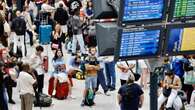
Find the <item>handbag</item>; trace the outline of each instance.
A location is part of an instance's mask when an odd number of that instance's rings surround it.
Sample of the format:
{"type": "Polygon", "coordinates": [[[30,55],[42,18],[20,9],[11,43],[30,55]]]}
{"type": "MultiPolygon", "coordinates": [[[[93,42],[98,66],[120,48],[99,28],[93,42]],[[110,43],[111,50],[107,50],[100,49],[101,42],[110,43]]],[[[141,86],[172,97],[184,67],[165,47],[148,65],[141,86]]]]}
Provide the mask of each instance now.
{"type": "Polygon", "coordinates": [[[51,47],[55,49],[58,49],[59,47],[59,45],[54,43],[52,43],[51,47]]]}
{"type": "MultiPolygon", "coordinates": [[[[171,88],[166,89],[168,88],[163,88],[163,94],[165,97],[169,97],[171,93],[172,88],[171,90],[171,88]]],[[[171,83],[172,84],[173,84],[174,78],[174,76],[171,83]]]]}
{"type": "Polygon", "coordinates": [[[6,20],[4,23],[4,30],[6,33],[10,33],[11,31],[10,26],[6,20]]]}

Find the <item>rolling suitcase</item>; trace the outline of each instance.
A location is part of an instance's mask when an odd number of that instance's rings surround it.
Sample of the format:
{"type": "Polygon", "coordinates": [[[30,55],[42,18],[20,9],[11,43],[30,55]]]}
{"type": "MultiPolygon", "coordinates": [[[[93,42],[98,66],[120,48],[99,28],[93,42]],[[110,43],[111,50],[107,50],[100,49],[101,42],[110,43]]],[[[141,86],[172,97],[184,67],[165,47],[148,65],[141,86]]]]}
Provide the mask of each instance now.
{"type": "Polygon", "coordinates": [[[39,30],[39,43],[42,44],[49,44],[51,40],[51,38],[52,26],[50,25],[40,25],[39,30]]]}
{"type": "Polygon", "coordinates": [[[55,97],[56,98],[61,100],[67,98],[69,91],[69,86],[68,82],[59,83],[59,81],[56,88],[56,92],[55,97]]]}
{"type": "Polygon", "coordinates": [[[54,89],[54,77],[51,77],[49,80],[48,93],[51,97],[54,89]]]}
{"type": "MultiPolygon", "coordinates": [[[[64,99],[68,96],[69,90],[69,86],[68,82],[59,83],[59,81],[57,82],[56,91],[55,98],[60,99],[60,100],[64,99]]],[[[50,77],[49,84],[48,93],[51,97],[54,89],[54,77],[52,77],[51,79],[50,77]]]]}

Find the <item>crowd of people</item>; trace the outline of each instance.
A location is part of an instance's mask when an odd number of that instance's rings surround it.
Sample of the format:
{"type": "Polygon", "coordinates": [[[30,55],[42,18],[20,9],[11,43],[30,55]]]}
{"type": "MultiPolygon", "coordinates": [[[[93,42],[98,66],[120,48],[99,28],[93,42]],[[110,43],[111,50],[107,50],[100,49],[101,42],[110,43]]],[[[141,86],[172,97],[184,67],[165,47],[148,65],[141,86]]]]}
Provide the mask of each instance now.
{"type": "MultiPolygon", "coordinates": [[[[39,30],[40,25],[52,25],[51,39],[49,44],[53,54],[50,65],[54,68],[51,73],[50,77],[54,78],[52,92],[49,94],[52,98],[57,92],[58,82],[67,82],[69,90],[68,93],[68,98],[75,98],[71,88],[73,85],[72,77],[79,73],[83,75],[85,80],[85,86],[81,106],[90,105],[86,98],[91,91],[94,100],[100,84],[101,85],[105,95],[110,96],[109,91],[113,91],[117,89],[116,80],[118,73],[121,85],[118,91],[118,100],[121,110],[138,110],[138,108],[142,107],[144,99],[144,91],[142,90],[148,88],[150,73],[149,64],[148,60],[134,60],[126,62],[121,61],[116,63],[111,57],[98,57],[97,45],[94,31],[95,27],[95,23],[93,19],[94,12],[93,7],[92,0],[20,0],[22,4],[18,6],[16,0],[0,0],[0,103],[1,110],[8,110],[8,101],[11,105],[16,103],[12,97],[12,88],[17,86],[21,101],[21,110],[32,110],[33,102],[33,96],[39,94],[43,94],[44,82],[44,76],[47,71],[48,66],[45,65],[43,53],[45,51],[40,41],[39,44],[36,40],[41,40],[36,36],[40,35],[39,30]],[[30,46],[36,50],[31,56],[27,56],[28,50],[26,45],[28,45],[26,41],[28,38],[30,46]],[[135,83],[135,73],[139,73],[141,75],[140,84],[135,83]],[[26,57],[29,61],[25,61],[26,57]],[[63,58],[66,56],[66,60],[63,58]]],[[[195,88],[195,63],[194,56],[185,56],[181,58],[165,58],[164,62],[162,62],[162,67],[164,70],[160,76],[159,74],[159,90],[163,91],[163,92],[159,94],[158,103],[158,110],[162,109],[161,105],[167,100],[165,108],[170,109],[174,105],[175,110],[180,110],[182,103],[177,94],[179,90],[184,90],[187,95],[187,104],[194,104],[195,96],[193,92],[195,88]],[[171,91],[168,94],[164,95],[164,91],[171,91]]],[[[92,105],[95,105],[92,99],[92,105]]]]}

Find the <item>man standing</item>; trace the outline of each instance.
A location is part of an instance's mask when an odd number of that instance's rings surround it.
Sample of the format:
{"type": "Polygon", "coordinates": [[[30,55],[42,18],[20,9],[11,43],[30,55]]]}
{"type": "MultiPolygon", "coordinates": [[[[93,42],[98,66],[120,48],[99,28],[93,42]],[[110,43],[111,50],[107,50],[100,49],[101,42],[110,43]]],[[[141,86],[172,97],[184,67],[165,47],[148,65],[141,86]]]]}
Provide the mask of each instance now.
{"type": "Polygon", "coordinates": [[[64,34],[68,33],[67,32],[67,25],[66,24],[69,18],[67,11],[63,8],[63,4],[61,2],[59,5],[59,9],[58,7],[54,15],[54,20],[58,22],[56,23],[59,23],[61,25],[61,29],[64,34]]]}
{"type": "Polygon", "coordinates": [[[95,47],[91,47],[89,50],[90,55],[86,58],[85,66],[86,72],[85,87],[83,98],[83,100],[81,104],[81,106],[84,106],[85,104],[85,99],[87,95],[88,91],[91,87],[91,85],[94,93],[94,96],[96,91],[97,85],[97,72],[99,71],[100,67],[99,62],[97,60],[96,53],[96,49],[95,47]]]}
{"type": "Polygon", "coordinates": [[[110,91],[114,91],[115,89],[116,79],[115,66],[115,61],[113,61],[105,63],[106,73],[107,81],[107,85],[110,90],[110,91]]]}
{"type": "Polygon", "coordinates": [[[26,23],[24,19],[21,15],[21,12],[20,11],[16,11],[16,15],[17,17],[13,20],[12,25],[12,29],[15,33],[16,36],[14,38],[14,53],[17,53],[17,51],[21,46],[22,56],[19,57],[24,57],[26,55],[25,50],[25,37],[26,27],[26,23]]]}
{"type": "Polygon", "coordinates": [[[133,74],[131,74],[128,79],[127,82],[128,83],[124,85],[119,89],[118,94],[118,102],[120,106],[120,110],[139,110],[137,109],[143,105],[144,96],[143,91],[139,85],[135,83],[134,84],[135,78],[133,74]]]}

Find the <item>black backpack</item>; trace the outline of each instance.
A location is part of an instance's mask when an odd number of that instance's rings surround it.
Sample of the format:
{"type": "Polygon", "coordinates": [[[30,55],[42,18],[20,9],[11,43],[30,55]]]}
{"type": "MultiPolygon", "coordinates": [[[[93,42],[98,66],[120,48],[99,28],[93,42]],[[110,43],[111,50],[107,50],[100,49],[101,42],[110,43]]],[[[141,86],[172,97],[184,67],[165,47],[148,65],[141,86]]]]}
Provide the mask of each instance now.
{"type": "Polygon", "coordinates": [[[13,29],[17,35],[25,35],[26,27],[26,23],[23,17],[16,17],[13,22],[13,26],[12,24],[13,28],[13,29]]]}
{"type": "Polygon", "coordinates": [[[45,94],[39,94],[38,100],[37,98],[34,98],[34,106],[37,107],[47,107],[51,106],[52,102],[52,98],[45,94]]]}

